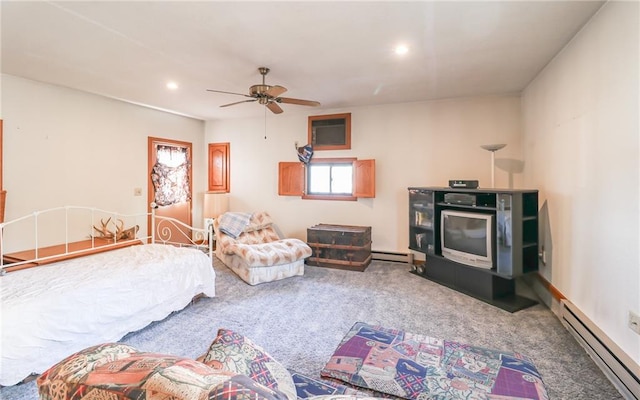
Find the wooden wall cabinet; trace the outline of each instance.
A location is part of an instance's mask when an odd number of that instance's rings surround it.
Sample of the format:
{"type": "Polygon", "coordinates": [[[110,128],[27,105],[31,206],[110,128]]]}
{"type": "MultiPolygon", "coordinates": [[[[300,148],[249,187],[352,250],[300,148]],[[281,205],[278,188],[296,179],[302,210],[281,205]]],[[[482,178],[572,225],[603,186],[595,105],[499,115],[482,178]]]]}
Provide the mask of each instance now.
{"type": "Polygon", "coordinates": [[[230,143],[210,143],[208,146],[208,190],[212,192],[230,192],[230,143]]]}

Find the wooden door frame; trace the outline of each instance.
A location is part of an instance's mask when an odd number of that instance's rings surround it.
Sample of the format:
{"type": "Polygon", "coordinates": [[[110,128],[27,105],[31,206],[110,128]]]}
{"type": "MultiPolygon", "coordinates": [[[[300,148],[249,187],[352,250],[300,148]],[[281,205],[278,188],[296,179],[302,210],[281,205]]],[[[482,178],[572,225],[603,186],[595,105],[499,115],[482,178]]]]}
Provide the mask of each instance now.
{"type": "Polygon", "coordinates": [[[0,119],[0,223],[4,221],[6,201],[6,192],[3,187],[3,121],[4,120],[0,119]]]}
{"type": "MultiPolygon", "coordinates": [[[[189,142],[170,139],[148,136],[148,161],[147,184],[148,189],[147,198],[147,209],[150,214],[151,210],[151,204],[155,199],[155,194],[151,178],[151,174],[154,164],[152,161],[155,151],[156,145],[164,145],[180,147],[184,147],[188,149],[188,156],[191,166],[188,170],[189,186],[189,191],[191,198],[190,202],[191,206],[188,215],[188,221],[187,225],[192,226],[193,216],[193,179],[192,175],[193,157],[193,144],[189,142]]],[[[151,218],[149,215],[147,228],[150,235],[156,234],[151,231],[151,218]]]]}

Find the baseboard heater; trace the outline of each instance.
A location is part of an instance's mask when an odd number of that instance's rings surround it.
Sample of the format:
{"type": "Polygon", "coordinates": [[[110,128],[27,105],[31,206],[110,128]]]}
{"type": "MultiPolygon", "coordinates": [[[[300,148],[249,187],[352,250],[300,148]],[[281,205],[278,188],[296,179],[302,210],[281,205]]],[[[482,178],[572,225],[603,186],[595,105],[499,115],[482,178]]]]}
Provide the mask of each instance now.
{"type": "Polygon", "coordinates": [[[608,378],[626,399],[640,399],[640,367],[628,356],[572,303],[565,299],[561,303],[560,317],[563,324],[583,347],[608,378]]]}
{"type": "Polygon", "coordinates": [[[373,260],[387,261],[398,262],[413,264],[414,257],[412,253],[391,252],[387,251],[382,251],[372,250],[371,254],[373,260]]]}

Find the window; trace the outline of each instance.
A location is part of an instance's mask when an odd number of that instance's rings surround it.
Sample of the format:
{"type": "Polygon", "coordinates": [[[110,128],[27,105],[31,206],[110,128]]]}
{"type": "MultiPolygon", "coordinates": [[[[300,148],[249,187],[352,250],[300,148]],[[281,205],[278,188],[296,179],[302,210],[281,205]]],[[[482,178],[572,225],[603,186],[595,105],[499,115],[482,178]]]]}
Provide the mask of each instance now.
{"type": "Polygon", "coordinates": [[[325,195],[329,194],[352,195],[353,181],[353,165],[351,162],[345,163],[317,163],[309,164],[307,171],[308,194],[325,195]]]}
{"type": "Polygon", "coordinates": [[[191,200],[189,176],[190,171],[189,162],[189,149],[182,147],[167,145],[156,145],[156,163],[152,168],[151,179],[154,189],[155,196],[153,201],[160,206],[166,206],[178,203],[183,203],[191,200]]]}
{"type": "Polygon", "coordinates": [[[305,199],[344,200],[354,201],[358,198],[375,197],[375,160],[359,160],[352,158],[337,158],[333,159],[312,159],[310,163],[306,165],[300,162],[280,162],[279,167],[279,186],[278,191],[279,195],[294,196],[300,196],[305,199]]]}

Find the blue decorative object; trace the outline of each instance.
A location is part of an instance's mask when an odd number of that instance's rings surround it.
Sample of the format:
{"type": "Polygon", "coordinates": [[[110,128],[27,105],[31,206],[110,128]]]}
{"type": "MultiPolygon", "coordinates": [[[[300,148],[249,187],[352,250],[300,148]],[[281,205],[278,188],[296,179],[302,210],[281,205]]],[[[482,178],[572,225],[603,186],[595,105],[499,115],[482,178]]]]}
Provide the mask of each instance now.
{"type": "Polygon", "coordinates": [[[301,147],[297,147],[298,156],[299,160],[305,164],[309,163],[312,157],[313,153],[313,147],[309,144],[306,145],[301,147]]]}

